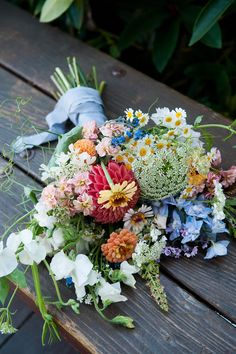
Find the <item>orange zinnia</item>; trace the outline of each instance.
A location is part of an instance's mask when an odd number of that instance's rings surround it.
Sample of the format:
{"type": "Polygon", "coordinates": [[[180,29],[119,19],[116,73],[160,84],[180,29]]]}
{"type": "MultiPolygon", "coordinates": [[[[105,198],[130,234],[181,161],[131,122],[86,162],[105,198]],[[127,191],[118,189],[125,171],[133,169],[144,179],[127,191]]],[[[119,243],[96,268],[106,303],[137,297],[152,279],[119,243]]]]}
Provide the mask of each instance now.
{"type": "Polygon", "coordinates": [[[74,148],[79,151],[79,153],[87,152],[90,156],[96,156],[96,150],[95,145],[92,140],[86,139],[81,139],[74,143],[74,148]]]}

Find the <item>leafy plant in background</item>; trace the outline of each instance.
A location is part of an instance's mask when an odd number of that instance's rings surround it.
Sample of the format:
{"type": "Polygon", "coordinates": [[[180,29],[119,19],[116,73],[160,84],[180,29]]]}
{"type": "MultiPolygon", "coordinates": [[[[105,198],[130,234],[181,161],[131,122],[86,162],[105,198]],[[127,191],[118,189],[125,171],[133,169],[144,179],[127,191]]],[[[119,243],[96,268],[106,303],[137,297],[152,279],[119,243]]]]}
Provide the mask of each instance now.
{"type": "MultiPolygon", "coordinates": [[[[40,22],[50,22],[56,20],[57,25],[94,46],[108,52],[114,57],[118,57],[159,80],[229,116],[233,116],[236,110],[236,74],[234,36],[233,31],[236,4],[234,0],[174,0],[170,1],[162,0],[128,0],[116,0],[112,2],[105,0],[96,1],[92,0],[28,0],[28,9],[40,18],[40,22]]],[[[25,1],[19,0],[10,0],[22,5],[25,1]]]]}

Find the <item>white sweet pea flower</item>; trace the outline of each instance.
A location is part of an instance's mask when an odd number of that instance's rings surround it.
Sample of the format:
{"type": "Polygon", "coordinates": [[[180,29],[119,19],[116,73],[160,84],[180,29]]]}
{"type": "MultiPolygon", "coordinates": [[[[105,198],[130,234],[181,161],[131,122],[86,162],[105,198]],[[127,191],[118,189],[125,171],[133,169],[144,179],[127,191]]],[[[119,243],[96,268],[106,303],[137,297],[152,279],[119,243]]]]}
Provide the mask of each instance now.
{"type": "Polygon", "coordinates": [[[223,241],[214,242],[216,243],[212,242],[212,246],[208,248],[206,256],[205,255],[204,259],[210,259],[217,256],[223,256],[227,254],[227,247],[229,243],[229,241],[225,240],[221,240],[223,241]]]}
{"type": "Polygon", "coordinates": [[[32,265],[34,262],[38,264],[43,260],[46,258],[47,253],[47,249],[45,245],[41,242],[41,239],[35,240],[33,240],[33,235],[32,231],[28,229],[25,229],[20,232],[16,234],[17,233],[12,233],[8,238],[7,242],[7,246],[11,251],[15,253],[17,250],[20,244],[23,244],[24,249],[18,254],[20,262],[25,265],[32,265]]]}
{"type": "Polygon", "coordinates": [[[87,285],[91,285],[91,286],[97,283],[99,279],[99,274],[98,272],[93,270],[93,265],[92,263],[87,256],[83,254],[79,254],[76,258],[74,264],[74,269],[71,274],[72,279],[74,283],[77,297],[77,300],[80,301],[82,300],[86,293],[85,286],[87,285]]]}
{"type": "Polygon", "coordinates": [[[53,229],[55,222],[56,224],[56,219],[54,216],[50,216],[47,214],[49,210],[49,208],[40,200],[35,206],[35,208],[37,212],[38,213],[34,214],[34,218],[38,221],[39,225],[39,226],[48,228],[49,229],[53,229]]]}
{"type": "Polygon", "coordinates": [[[65,242],[63,232],[64,231],[60,228],[53,230],[52,236],[47,238],[48,242],[50,242],[50,243],[55,251],[59,249],[64,243],[65,242]]]}
{"type": "Polygon", "coordinates": [[[0,278],[8,275],[14,271],[17,267],[18,264],[17,261],[16,257],[14,253],[10,248],[6,247],[4,249],[3,243],[4,242],[0,241],[0,278]]]}
{"type": "Polygon", "coordinates": [[[70,276],[70,274],[74,268],[74,262],[67,257],[64,253],[65,252],[61,251],[55,255],[52,259],[50,266],[51,269],[55,276],[56,280],[60,280],[64,278],[66,278],[70,276]]]}
{"type": "Polygon", "coordinates": [[[136,281],[133,275],[132,274],[138,273],[140,269],[136,266],[134,265],[130,265],[127,261],[123,261],[120,266],[120,271],[125,275],[126,279],[121,281],[123,282],[123,283],[134,288],[135,288],[135,285],[136,281]]]}
{"type": "Polygon", "coordinates": [[[100,284],[97,290],[99,290],[97,292],[101,299],[104,304],[107,301],[109,301],[113,303],[115,302],[126,301],[127,299],[125,296],[121,295],[121,291],[120,282],[117,282],[113,284],[111,284],[107,282],[103,279],[101,279],[100,282],[100,284]]]}
{"type": "Polygon", "coordinates": [[[154,227],[153,227],[150,232],[150,236],[153,242],[155,242],[159,239],[158,238],[162,233],[160,230],[154,227]]]}

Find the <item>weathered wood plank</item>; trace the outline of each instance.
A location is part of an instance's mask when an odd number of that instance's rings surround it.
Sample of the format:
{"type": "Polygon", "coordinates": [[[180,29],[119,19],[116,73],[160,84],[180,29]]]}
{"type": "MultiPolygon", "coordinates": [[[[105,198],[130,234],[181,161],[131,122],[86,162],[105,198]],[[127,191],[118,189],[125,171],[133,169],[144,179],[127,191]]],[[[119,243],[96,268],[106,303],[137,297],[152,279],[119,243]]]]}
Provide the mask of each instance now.
{"type": "MultiPolygon", "coordinates": [[[[32,310],[28,307],[25,306],[25,305],[19,297],[16,297],[13,302],[12,305],[12,309],[11,307],[12,312],[15,312],[14,319],[14,325],[17,329],[21,328],[25,321],[33,314],[32,310]]],[[[0,350],[2,354],[1,348],[4,344],[11,336],[11,335],[8,336],[0,334],[0,350]]]]}
{"type": "MultiPolygon", "coordinates": [[[[234,240],[229,247],[230,255],[221,259],[218,258],[209,262],[204,261],[199,257],[192,260],[181,260],[177,261],[172,259],[163,262],[163,269],[168,272],[179,281],[181,281],[184,285],[203,299],[211,304],[223,314],[236,323],[236,296],[235,292],[236,282],[236,274],[232,269],[236,252],[236,246],[234,240]]],[[[1,151],[7,149],[7,145],[13,141],[17,135],[21,134],[21,126],[26,117],[29,116],[33,123],[42,127],[46,127],[43,118],[54,105],[54,101],[30,86],[15,77],[4,70],[0,68],[0,102],[10,98],[0,109],[0,137],[1,151]],[[26,105],[22,110],[23,119],[16,118],[14,114],[16,110],[16,105],[15,98],[19,96],[31,97],[31,102],[26,105]]],[[[40,164],[49,158],[43,154],[41,149],[35,149],[35,154],[33,159],[29,161],[25,160],[18,156],[15,160],[17,164],[38,178],[40,178],[39,169],[40,164]]],[[[232,153],[228,153],[227,145],[225,143],[224,148],[224,155],[228,157],[229,162],[233,163],[235,159],[232,153]]]]}
{"type": "MultiPolygon", "coordinates": [[[[113,118],[121,114],[128,107],[140,108],[144,110],[148,110],[149,106],[159,97],[158,103],[160,106],[177,107],[185,108],[189,115],[191,122],[198,114],[203,114],[208,122],[214,122],[219,121],[227,123],[227,119],[204,106],[192,100],[161,83],[156,81],[124,64],[97,50],[81,42],[56,28],[46,25],[41,24],[28,13],[2,0],[0,6],[0,41],[1,45],[0,64],[7,68],[31,83],[33,85],[50,94],[54,88],[48,79],[56,66],[65,66],[66,57],[74,55],[78,57],[84,70],[89,70],[92,65],[96,65],[100,78],[104,79],[107,83],[107,90],[105,91],[104,100],[109,117],[113,118]]],[[[233,160],[228,159],[228,154],[225,154],[225,164],[229,163],[233,160]]],[[[220,139],[217,139],[217,145],[222,146],[220,139]]],[[[222,137],[222,132],[217,131],[217,135],[222,137]]]]}
{"type": "MultiPolygon", "coordinates": [[[[129,299],[126,303],[114,305],[108,311],[108,316],[113,316],[117,313],[123,313],[135,318],[136,330],[129,330],[117,327],[115,328],[101,319],[91,306],[81,306],[81,313],[79,317],[69,309],[62,312],[53,308],[49,309],[55,316],[60,327],[70,336],[74,343],[85,348],[91,353],[118,353],[122,352],[133,353],[203,353],[211,353],[233,352],[236,345],[235,331],[234,327],[206,306],[165,276],[162,276],[162,281],[166,288],[170,304],[170,310],[168,314],[162,313],[149,294],[143,281],[139,280],[137,286],[137,290],[125,289],[125,293],[129,299]]],[[[13,194],[7,197],[4,193],[0,192],[0,224],[5,224],[11,220],[11,216],[18,210],[22,212],[22,205],[19,206],[21,191],[19,185],[14,185],[13,194]]],[[[53,295],[53,286],[46,274],[46,270],[41,266],[40,271],[43,293],[47,295],[53,295]]],[[[33,293],[32,279],[29,272],[27,279],[29,289],[23,289],[22,293],[28,301],[32,301],[34,297],[33,293]]],[[[35,183],[22,172],[15,168],[15,177],[24,184],[35,183]]],[[[72,296],[72,290],[61,284],[63,299],[72,296]]],[[[36,336],[32,343],[36,343],[36,336]]],[[[6,353],[12,353],[9,349],[6,353]]]]}
{"type": "Polygon", "coordinates": [[[16,333],[1,349],[1,354],[18,354],[19,352],[22,354],[58,354],[56,353],[65,354],[78,354],[78,351],[74,349],[67,343],[62,339],[62,341],[49,346],[41,347],[41,339],[42,321],[34,314],[22,327],[19,332],[16,333]]]}

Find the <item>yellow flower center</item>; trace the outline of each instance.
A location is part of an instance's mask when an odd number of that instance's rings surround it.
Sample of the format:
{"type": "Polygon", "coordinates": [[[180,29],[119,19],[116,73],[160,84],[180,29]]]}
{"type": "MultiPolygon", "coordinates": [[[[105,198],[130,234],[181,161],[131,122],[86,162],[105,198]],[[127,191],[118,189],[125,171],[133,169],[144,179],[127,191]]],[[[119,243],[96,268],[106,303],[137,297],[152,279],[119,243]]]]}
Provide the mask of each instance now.
{"type": "Polygon", "coordinates": [[[144,221],[145,220],[145,216],[144,213],[140,212],[137,213],[133,215],[132,215],[131,219],[131,223],[134,225],[144,221]]]}
{"type": "Polygon", "coordinates": [[[117,162],[123,162],[124,160],[123,156],[121,155],[117,155],[115,158],[117,162]]]}
{"type": "Polygon", "coordinates": [[[181,124],[181,120],[180,119],[175,122],[175,126],[180,126],[181,124]]]}
{"type": "Polygon", "coordinates": [[[178,118],[182,117],[182,113],[180,112],[176,112],[176,118],[178,118]]]}
{"type": "Polygon", "coordinates": [[[119,183],[112,186],[110,190],[103,190],[99,192],[98,204],[104,204],[103,207],[104,208],[108,209],[112,207],[114,211],[117,207],[125,207],[129,204],[128,203],[132,198],[137,190],[137,186],[136,186],[134,181],[130,183],[129,184],[126,180],[121,184],[119,183]]]}
{"type": "Polygon", "coordinates": [[[150,138],[146,138],[145,141],[146,146],[147,145],[151,145],[152,141],[152,139],[150,138]]]}
{"type": "Polygon", "coordinates": [[[147,154],[147,150],[145,148],[141,148],[139,152],[139,155],[142,157],[146,155],[147,154]]]}
{"type": "Polygon", "coordinates": [[[134,117],[133,116],[133,113],[130,111],[127,112],[127,117],[130,118],[134,117]]]}
{"type": "Polygon", "coordinates": [[[165,119],[165,122],[169,123],[172,122],[172,117],[171,116],[167,116],[165,119]]]}

